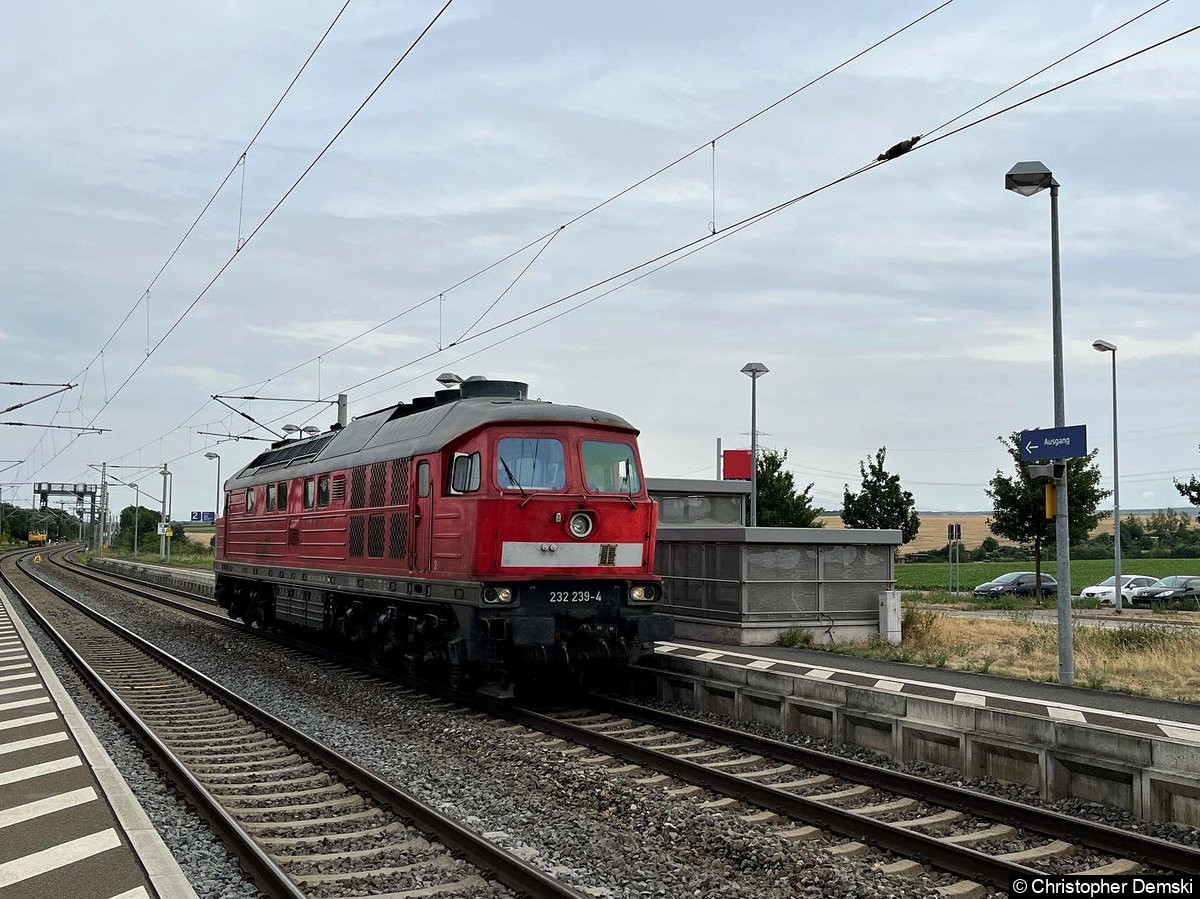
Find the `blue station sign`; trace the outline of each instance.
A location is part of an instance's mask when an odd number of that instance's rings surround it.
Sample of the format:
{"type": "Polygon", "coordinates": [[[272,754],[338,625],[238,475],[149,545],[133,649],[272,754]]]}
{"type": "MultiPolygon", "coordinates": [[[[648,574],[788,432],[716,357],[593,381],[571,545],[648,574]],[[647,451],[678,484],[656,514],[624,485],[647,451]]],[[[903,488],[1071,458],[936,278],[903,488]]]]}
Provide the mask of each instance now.
{"type": "Polygon", "coordinates": [[[1086,425],[1021,431],[1020,436],[1020,456],[1022,462],[1047,461],[1087,456],[1086,425]]]}

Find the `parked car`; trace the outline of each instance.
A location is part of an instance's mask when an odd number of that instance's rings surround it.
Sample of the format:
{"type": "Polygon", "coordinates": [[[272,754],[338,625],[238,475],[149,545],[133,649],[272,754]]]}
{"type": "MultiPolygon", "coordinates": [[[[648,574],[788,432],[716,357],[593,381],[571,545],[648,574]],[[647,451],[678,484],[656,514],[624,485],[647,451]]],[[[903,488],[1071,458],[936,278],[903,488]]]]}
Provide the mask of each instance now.
{"type": "Polygon", "coordinates": [[[1133,605],[1148,605],[1161,601],[1169,601],[1185,598],[1200,598],[1200,576],[1175,575],[1161,579],[1151,586],[1142,588],[1134,592],[1130,600],[1133,605]]]}
{"type": "MultiPolygon", "coordinates": [[[[1034,596],[1036,588],[1036,576],[1034,572],[1011,572],[976,587],[973,592],[975,596],[994,597],[1005,595],[1026,596],[1034,596]]],[[[1048,596],[1057,593],[1057,581],[1051,576],[1043,572],[1041,579],[1041,596],[1048,596]]]]}
{"type": "MultiPolygon", "coordinates": [[[[1115,575],[1095,585],[1085,588],[1080,595],[1084,598],[1096,598],[1103,604],[1113,604],[1115,596],[1115,584],[1116,580],[1115,575]]],[[[1158,579],[1152,576],[1140,575],[1122,575],[1122,596],[1125,603],[1131,602],[1134,592],[1139,589],[1152,586],[1158,579]]]]}

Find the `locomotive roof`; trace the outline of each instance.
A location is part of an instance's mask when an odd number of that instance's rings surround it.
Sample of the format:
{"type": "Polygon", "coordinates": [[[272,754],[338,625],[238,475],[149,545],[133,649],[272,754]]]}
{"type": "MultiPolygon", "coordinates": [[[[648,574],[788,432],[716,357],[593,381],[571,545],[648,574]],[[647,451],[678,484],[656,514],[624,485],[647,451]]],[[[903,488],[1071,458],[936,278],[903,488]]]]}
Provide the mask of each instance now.
{"type": "Polygon", "coordinates": [[[621,417],[611,413],[570,405],[562,405],[537,400],[480,397],[460,399],[415,412],[402,405],[388,408],[354,419],[344,428],[302,440],[291,441],[261,454],[226,482],[226,489],[273,482],[281,477],[292,478],[436,451],[484,425],[504,423],[574,423],[598,425],[637,434],[637,430],[621,417]]]}

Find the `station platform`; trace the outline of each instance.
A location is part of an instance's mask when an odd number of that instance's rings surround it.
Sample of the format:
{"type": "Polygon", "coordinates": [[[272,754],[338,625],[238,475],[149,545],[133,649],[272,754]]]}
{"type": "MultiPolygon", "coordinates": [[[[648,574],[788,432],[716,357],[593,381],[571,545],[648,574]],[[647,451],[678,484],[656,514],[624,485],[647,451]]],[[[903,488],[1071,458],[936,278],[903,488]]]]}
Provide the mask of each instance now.
{"type": "Polygon", "coordinates": [[[630,670],[630,689],[636,694],[687,706],[744,723],[762,724],[831,743],[859,746],[903,763],[919,762],[956,770],[969,777],[994,779],[1029,787],[1046,799],[1081,799],[1124,808],[1136,817],[1200,826],[1200,706],[1108,692],[776,646],[739,647],[688,640],[661,641],[630,670]]]}
{"type": "Polygon", "coordinates": [[[0,894],[6,899],[47,899],[51,897],[94,899],[195,899],[194,891],[111,760],[11,606],[11,599],[0,591],[0,894]]]}
{"type": "Polygon", "coordinates": [[[1154,737],[1166,737],[1200,744],[1200,705],[1006,677],[840,655],[827,652],[770,646],[737,649],[717,644],[675,641],[657,643],[655,653],[764,671],[835,684],[842,684],[958,703],[978,708],[1017,712],[1046,719],[1077,722],[1154,737]]]}

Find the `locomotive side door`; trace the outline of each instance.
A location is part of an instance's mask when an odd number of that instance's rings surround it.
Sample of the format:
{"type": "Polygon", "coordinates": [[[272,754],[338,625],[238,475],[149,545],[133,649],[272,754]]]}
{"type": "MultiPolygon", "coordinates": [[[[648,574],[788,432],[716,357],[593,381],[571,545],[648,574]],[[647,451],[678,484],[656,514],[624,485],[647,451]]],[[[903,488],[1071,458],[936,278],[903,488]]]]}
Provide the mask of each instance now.
{"type": "Polygon", "coordinates": [[[434,499],[433,480],[434,474],[429,460],[419,460],[415,467],[413,497],[412,541],[411,568],[412,572],[427,572],[431,571],[432,551],[432,535],[434,523],[434,499]]]}

